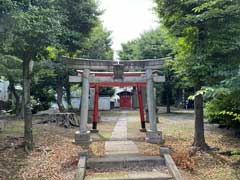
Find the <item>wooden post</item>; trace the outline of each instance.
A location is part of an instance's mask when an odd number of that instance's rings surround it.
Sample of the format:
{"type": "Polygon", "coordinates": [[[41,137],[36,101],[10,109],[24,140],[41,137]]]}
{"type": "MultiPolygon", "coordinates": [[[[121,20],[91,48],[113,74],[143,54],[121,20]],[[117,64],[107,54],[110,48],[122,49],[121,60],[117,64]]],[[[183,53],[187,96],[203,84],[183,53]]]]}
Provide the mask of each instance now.
{"type": "Polygon", "coordinates": [[[139,107],[141,122],[141,127],[140,131],[142,132],[146,132],[145,123],[144,112],[144,108],[142,96],[142,91],[140,86],[137,86],[137,90],[138,96],[139,107]]]}
{"type": "Polygon", "coordinates": [[[93,118],[92,128],[91,132],[98,132],[97,129],[98,113],[98,107],[99,91],[99,87],[97,83],[95,86],[95,90],[94,103],[93,118]]]}

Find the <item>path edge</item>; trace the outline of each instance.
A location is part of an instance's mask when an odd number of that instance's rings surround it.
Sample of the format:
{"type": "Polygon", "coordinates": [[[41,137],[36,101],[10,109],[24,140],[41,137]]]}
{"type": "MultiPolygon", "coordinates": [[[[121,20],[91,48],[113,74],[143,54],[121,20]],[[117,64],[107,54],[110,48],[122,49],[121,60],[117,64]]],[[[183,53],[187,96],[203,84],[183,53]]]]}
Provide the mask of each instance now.
{"type": "Polygon", "coordinates": [[[173,177],[174,180],[184,180],[184,179],[181,175],[175,163],[170,154],[169,148],[165,147],[160,147],[160,156],[164,157],[165,163],[170,173],[173,177]]]}
{"type": "Polygon", "coordinates": [[[77,172],[76,175],[75,180],[84,180],[85,178],[86,171],[86,167],[88,156],[88,151],[83,151],[81,152],[80,152],[79,156],[80,154],[80,156],[77,168],[77,172]]]}

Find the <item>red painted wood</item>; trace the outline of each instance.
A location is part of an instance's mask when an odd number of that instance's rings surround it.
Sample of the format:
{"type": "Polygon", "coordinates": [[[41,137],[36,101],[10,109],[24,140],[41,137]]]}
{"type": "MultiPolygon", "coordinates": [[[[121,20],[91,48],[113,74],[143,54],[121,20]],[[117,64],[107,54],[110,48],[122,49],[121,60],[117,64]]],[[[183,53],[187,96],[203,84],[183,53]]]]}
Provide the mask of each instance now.
{"type": "Polygon", "coordinates": [[[144,115],[144,108],[142,96],[142,90],[140,86],[137,87],[138,96],[139,108],[140,114],[141,122],[145,122],[144,115]]]}
{"type": "Polygon", "coordinates": [[[91,88],[92,87],[95,87],[96,84],[98,84],[99,87],[104,87],[102,86],[109,87],[113,87],[117,86],[122,87],[139,86],[146,86],[146,82],[100,82],[102,83],[90,83],[91,88]]]}
{"type": "Polygon", "coordinates": [[[124,95],[120,97],[120,108],[131,108],[131,96],[129,95],[124,95]]]}
{"type": "Polygon", "coordinates": [[[96,123],[97,123],[98,117],[98,106],[99,92],[99,87],[96,83],[95,90],[94,103],[93,118],[93,122],[96,123]]]}

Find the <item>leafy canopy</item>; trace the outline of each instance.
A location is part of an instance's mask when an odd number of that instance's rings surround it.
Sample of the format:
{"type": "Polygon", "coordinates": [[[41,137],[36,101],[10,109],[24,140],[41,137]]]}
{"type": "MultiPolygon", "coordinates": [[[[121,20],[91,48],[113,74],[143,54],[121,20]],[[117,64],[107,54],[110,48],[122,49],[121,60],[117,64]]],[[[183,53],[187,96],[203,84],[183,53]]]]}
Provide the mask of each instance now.
{"type": "Polygon", "coordinates": [[[176,53],[175,69],[178,74],[183,77],[188,78],[188,80],[194,84],[214,83],[218,82],[226,77],[225,75],[237,68],[240,60],[239,52],[240,48],[239,39],[240,41],[240,7],[240,1],[224,0],[202,0],[198,1],[186,0],[182,1],[176,0],[155,0],[157,5],[155,9],[159,16],[162,22],[176,40],[175,47],[177,54],[176,53]]]}

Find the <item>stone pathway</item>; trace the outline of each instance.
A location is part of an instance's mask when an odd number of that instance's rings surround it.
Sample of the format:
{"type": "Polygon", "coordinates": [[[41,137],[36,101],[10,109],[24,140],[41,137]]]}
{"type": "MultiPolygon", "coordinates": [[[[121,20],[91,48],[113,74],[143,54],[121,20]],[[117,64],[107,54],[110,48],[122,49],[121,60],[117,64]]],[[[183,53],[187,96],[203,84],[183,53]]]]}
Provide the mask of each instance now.
{"type": "Polygon", "coordinates": [[[121,155],[125,154],[126,155],[133,154],[137,154],[139,153],[138,149],[136,145],[133,141],[129,141],[127,138],[127,112],[122,112],[118,119],[118,120],[114,129],[113,130],[112,135],[109,142],[108,140],[105,144],[105,155],[116,155],[121,154],[121,155]]]}

